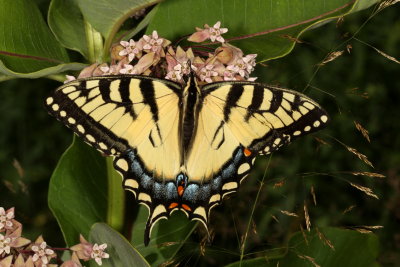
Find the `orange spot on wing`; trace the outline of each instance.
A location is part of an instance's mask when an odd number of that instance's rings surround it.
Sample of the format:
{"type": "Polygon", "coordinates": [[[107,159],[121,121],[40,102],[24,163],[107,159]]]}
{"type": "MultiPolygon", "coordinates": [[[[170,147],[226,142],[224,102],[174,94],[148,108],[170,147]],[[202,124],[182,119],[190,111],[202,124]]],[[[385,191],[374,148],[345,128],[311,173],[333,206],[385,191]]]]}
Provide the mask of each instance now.
{"type": "Polygon", "coordinates": [[[178,186],[177,191],[178,191],[178,195],[181,196],[183,195],[184,191],[185,190],[183,186],[178,186]]]}
{"type": "Polygon", "coordinates": [[[190,207],[188,205],[184,204],[182,204],[182,208],[188,211],[192,211],[190,207]]]}
{"type": "Polygon", "coordinates": [[[171,209],[173,209],[177,207],[178,205],[178,203],[174,202],[170,204],[168,208],[171,209]]]}
{"type": "Polygon", "coordinates": [[[243,152],[246,157],[250,156],[252,153],[249,149],[245,148],[243,152]]]}

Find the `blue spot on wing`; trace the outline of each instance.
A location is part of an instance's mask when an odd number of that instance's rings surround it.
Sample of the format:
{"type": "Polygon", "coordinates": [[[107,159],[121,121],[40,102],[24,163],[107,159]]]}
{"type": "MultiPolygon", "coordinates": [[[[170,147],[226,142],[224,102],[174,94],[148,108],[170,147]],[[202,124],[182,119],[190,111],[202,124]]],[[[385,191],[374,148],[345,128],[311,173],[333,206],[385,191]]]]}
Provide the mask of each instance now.
{"type": "Polygon", "coordinates": [[[189,201],[193,203],[195,203],[197,200],[198,195],[199,191],[199,185],[195,184],[191,184],[187,186],[182,197],[184,201],[189,201]]]}

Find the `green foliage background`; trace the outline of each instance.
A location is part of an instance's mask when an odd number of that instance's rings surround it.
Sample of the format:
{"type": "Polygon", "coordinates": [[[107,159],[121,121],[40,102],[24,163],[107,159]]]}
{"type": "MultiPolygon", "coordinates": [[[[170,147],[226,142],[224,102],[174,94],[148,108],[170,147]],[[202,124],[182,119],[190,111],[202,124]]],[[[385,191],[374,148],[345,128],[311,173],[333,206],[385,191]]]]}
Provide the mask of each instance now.
{"type": "MultiPolygon", "coordinates": [[[[383,229],[375,230],[380,245],[378,261],[383,266],[396,266],[400,264],[400,138],[399,108],[400,94],[399,65],[376,52],[375,47],[396,58],[400,59],[400,35],[399,4],[384,10],[367,22],[372,12],[372,8],[347,16],[340,25],[333,22],[307,32],[300,37],[301,41],[288,56],[258,65],[255,76],[262,77],[262,81],[302,91],[316,100],[328,111],[332,118],[331,124],[323,132],[301,139],[269,158],[259,158],[253,172],[244,183],[239,191],[213,210],[211,218],[212,231],[215,235],[211,246],[207,246],[203,256],[200,250],[200,244],[205,232],[200,227],[194,232],[174,260],[182,264],[217,265],[227,264],[238,259],[241,238],[246,229],[250,214],[249,210],[260,187],[260,182],[265,172],[266,176],[253,220],[248,238],[248,258],[254,258],[266,254],[273,258],[277,249],[282,249],[293,233],[298,231],[301,223],[304,227],[303,204],[307,203],[313,229],[331,226],[348,227],[371,225],[383,225],[383,229]],[[345,50],[348,43],[353,47],[349,52],[323,66],[317,66],[332,51],[345,50]],[[368,157],[375,168],[369,167],[346,149],[341,143],[354,148],[368,157]],[[349,185],[348,181],[370,187],[380,199],[376,200],[349,185]],[[376,172],[385,175],[384,179],[351,175],[347,172],[376,172]],[[370,144],[355,127],[354,120],[369,131],[370,144]],[[358,31],[356,38],[343,45],[345,37],[358,31]],[[282,214],[281,209],[300,214],[300,218],[282,214]],[[315,191],[317,205],[312,204],[311,186],[315,191]],[[321,144],[314,137],[324,140],[328,144],[321,144]],[[344,213],[349,206],[355,206],[351,211],[344,213]],[[269,227],[258,228],[258,224],[269,227]]],[[[43,107],[43,99],[61,83],[47,79],[13,79],[0,83],[0,206],[7,207],[16,206],[16,218],[24,224],[24,235],[32,239],[43,233],[45,240],[53,246],[64,246],[64,241],[56,221],[48,208],[47,202],[49,179],[60,157],[72,141],[72,134],[63,126],[48,116],[43,107]]],[[[47,12],[48,1],[38,1],[42,14],[47,12]]],[[[137,212],[137,204],[127,203],[128,207],[137,212]]],[[[78,53],[70,53],[70,57],[79,59],[78,53]]],[[[354,240],[362,237],[352,236],[354,240]]],[[[327,230],[326,235],[333,234],[327,230]]]]}

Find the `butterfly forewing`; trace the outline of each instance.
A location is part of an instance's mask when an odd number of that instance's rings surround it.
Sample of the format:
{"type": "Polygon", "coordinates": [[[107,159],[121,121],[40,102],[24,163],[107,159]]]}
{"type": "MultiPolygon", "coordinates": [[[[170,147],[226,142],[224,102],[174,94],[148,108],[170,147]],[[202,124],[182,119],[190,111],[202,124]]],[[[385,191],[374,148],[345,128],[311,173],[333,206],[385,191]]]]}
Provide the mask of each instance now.
{"type": "Polygon", "coordinates": [[[103,76],[73,81],[66,84],[57,89],[51,97],[47,98],[46,105],[49,113],[71,128],[75,133],[84,138],[86,142],[108,155],[118,155],[126,152],[129,148],[144,145],[151,135],[156,143],[162,142],[160,137],[161,133],[157,131],[158,125],[164,124],[167,118],[169,127],[163,128],[163,138],[176,135],[172,130],[176,126],[170,118],[179,117],[179,106],[178,108],[180,86],[174,83],[161,82],[157,79],[139,76],[103,76]],[[159,117],[160,112],[167,114],[159,117]],[[160,111],[157,106],[162,107],[160,111]]]}
{"type": "Polygon", "coordinates": [[[267,154],[274,151],[281,146],[288,143],[295,138],[318,130],[322,128],[326,125],[328,118],[326,112],[315,102],[303,94],[290,90],[256,83],[242,82],[231,82],[212,84],[204,87],[204,108],[212,109],[217,116],[223,121],[223,125],[231,130],[239,143],[253,152],[257,152],[263,154],[267,154]]]}

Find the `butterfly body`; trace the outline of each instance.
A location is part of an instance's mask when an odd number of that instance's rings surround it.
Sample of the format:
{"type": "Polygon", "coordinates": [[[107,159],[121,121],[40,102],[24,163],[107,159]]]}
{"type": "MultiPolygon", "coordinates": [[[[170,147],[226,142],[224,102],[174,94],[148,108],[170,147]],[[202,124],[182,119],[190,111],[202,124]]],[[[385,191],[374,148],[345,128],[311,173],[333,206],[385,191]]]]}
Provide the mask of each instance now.
{"type": "Polygon", "coordinates": [[[199,220],[207,227],[211,208],[220,203],[224,196],[237,190],[240,184],[249,173],[257,155],[271,153],[299,136],[318,130],[326,125],[328,118],[325,111],[311,99],[295,91],[264,85],[259,83],[234,81],[213,83],[199,86],[194,75],[190,74],[185,85],[165,80],[143,76],[128,75],[95,77],[73,81],[60,87],[46,101],[49,112],[69,127],[89,144],[104,153],[114,157],[114,168],[122,174],[124,188],[132,192],[137,200],[148,207],[150,212],[145,232],[145,243],[149,242],[151,230],[157,220],[164,218],[168,218],[173,211],[180,210],[186,213],[190,219],[199,220]]]}

